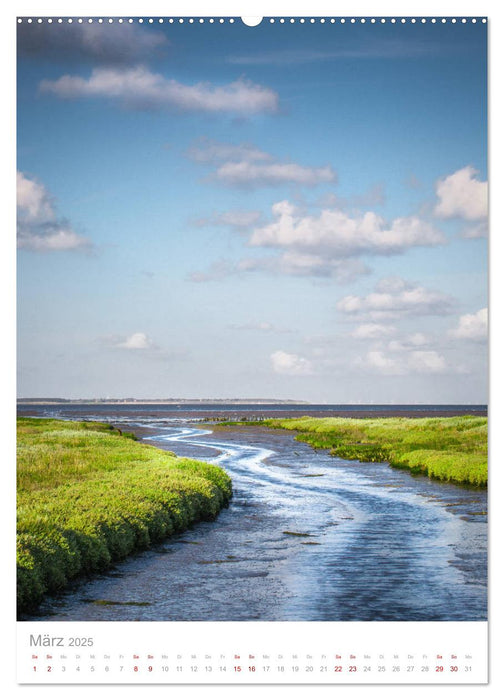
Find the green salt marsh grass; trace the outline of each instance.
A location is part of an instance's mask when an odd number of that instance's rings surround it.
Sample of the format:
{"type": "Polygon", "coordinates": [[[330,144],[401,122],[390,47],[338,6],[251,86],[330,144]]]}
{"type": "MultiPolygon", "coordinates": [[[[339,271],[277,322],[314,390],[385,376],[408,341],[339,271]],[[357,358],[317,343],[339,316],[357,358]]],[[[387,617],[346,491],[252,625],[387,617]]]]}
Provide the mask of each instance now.
{"type": "Polygon", "coordinates": [[[18,418],[17,514],[18,518],[17,569],[18,611],[33,610],[47,593],[55,593],[77,576],[105,570],[110,564],[188,527],[198,520],[213,520],[232,495],[231,480],[223,470],[213,465],[177,457],[173,454],[136,441],[134,437],[102,423],[61,421],[52,419],[18,418]]]}
{"type": "Polygon", "coordinates": [[[331,454],[347,459],[358,460],[364,462],[388,462],[391,466],[410,469],[412,473],[421,473],[433,478],[460,484],[482,487],[487,485],[487,417],[458,416],[443,418],[387,418],[371,419],[319,418],[305,417],[301,418],[264,420],[262,424],[272,427],[298,431],[296,439],[307,443],[316,448],[330,449],[331,454]]]}

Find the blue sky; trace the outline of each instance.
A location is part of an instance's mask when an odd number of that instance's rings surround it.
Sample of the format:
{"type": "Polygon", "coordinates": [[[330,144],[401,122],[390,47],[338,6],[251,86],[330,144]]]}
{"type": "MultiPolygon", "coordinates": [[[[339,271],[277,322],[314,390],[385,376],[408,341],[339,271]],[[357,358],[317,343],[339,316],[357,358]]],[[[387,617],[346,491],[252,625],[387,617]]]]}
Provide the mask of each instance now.
{"type": "Polygon", "coordinates": [[[268,24],[251,29],[238,21],[206,24],[19,25],[18,45],[18,392],[20,396],[107,397],[260,397],[342,403],[486,403],[487,244],[486,24],[403,24],[268,24]]]}

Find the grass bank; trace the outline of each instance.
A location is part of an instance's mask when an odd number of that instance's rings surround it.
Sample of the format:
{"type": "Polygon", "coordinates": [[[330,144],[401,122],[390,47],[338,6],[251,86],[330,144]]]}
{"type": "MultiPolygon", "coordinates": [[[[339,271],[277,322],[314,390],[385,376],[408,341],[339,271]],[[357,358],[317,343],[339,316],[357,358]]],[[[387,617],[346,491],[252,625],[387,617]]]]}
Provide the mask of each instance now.
{"type": "Polygon", "coordinates": [[[134,437],[104,424],[29,418],[19,418],[18,424],[17,508],[18,520],[17,569],[18,611],[34,610],[46,593],[55,593],[77,576],[102,571],[112,563],[186,528],[196,521],[214,519],[232,495],[231,480],[224,471],[216,466],[183,458],[136,441],[134,437]]]}
{"type": "Polygon", "coordinates": [[[329,449],[332,454],[343,458],[368,462],[387,462],[394,467],[407,468],[413,473],[421,473],[433,478],[451,482],[481,487],[487,485],[487,417],[459,416],[446,418],[390,418],[368,419],[324,418],[276,419],[266,420],[262,423],[271,427],[298,431],[296,439],[308,443],[315,448],[329,449]]]}

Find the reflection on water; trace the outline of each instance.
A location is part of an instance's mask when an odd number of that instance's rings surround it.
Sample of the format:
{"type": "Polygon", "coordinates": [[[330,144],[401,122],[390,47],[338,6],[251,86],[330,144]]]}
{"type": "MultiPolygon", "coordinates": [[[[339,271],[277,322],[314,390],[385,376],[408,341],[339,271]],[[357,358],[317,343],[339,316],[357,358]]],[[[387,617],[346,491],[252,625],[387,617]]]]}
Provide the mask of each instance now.
{"type": "Polygon", "coordinates": [[[69,593],[47,602],[33,619],[90,620],[486,620],[486,492],[432,481],[382,464],[362,464],[335,458],[296,441],[292,433],[256,428],[233,428],[213,431],[204,425],[115,415],[86,417],[128,425],[145,440],[181,455],[211,461],[225,468],[233,480],[234,495],[230,505],[213,523],[201,523],[190,530],[120,564],[106,574],[76,585],[69,593]]]}

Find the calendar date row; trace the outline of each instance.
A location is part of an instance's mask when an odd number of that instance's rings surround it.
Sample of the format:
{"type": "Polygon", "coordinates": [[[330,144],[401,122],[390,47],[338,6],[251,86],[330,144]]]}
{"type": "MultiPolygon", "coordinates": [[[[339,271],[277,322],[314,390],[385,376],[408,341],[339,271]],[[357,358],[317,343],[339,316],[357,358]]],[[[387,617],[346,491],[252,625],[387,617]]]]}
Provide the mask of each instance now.
{"type": "Polygon", "coordinates": [[[100,665],[36,665],[32,667],[33,672],[54,673],[70,671],[81,672],[103,672],[107,673],[111,671],[123,673],[152,673],[156,672],[167,673],[192,673],[196,674],[225,673],[321,673],[383,673],[387,672],[398,673],[447,673],[472,672],[472,666],[466,665],[433,665],[408,665],[404,666],[396,665],[389,666],[383,665],[337,665],[333,666],[325,665],[298,665],[226,666],[195,665],[187,666],[179,665],[173,666],[163,665],[159,666],[123,665],[116,666],[112,665],[98,666],[100,665]]]}

